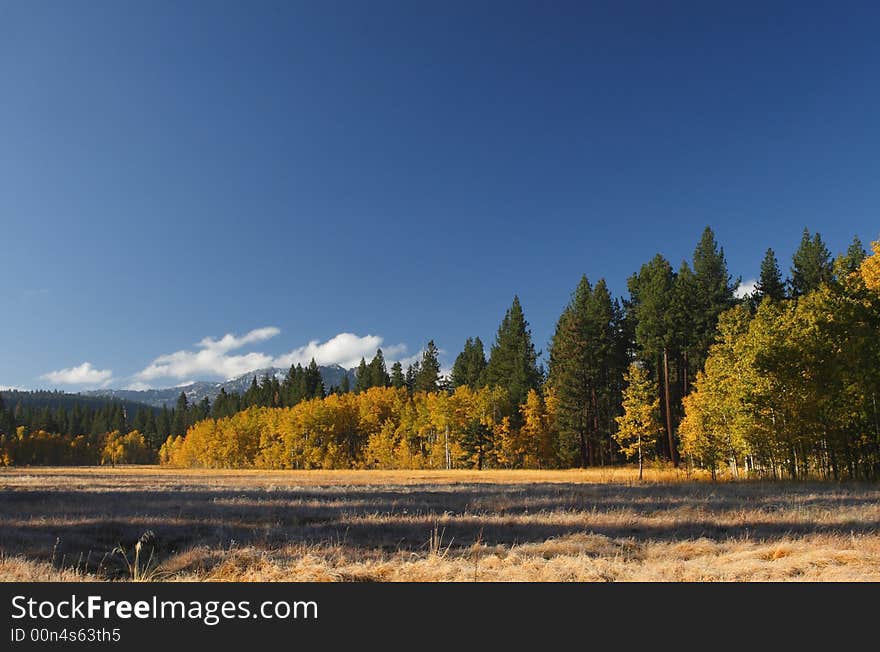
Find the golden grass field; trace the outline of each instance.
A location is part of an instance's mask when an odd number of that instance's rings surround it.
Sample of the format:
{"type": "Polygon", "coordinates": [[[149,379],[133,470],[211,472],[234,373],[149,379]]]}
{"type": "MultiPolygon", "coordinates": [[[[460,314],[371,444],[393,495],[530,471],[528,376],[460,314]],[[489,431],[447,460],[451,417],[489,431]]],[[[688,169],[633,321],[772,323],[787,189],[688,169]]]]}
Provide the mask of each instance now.
{"type": "Polygon", "coordinates": [[[142,546],[137,575],[146,580],[335,581],[880,581],[880,486],[865,484],[796,483],[746,481],[713,483],[672,470],[649,470],[644,483],[637,482],[635,470],[622,468],[561,471],[239,471],[179,470],[156,467],[0,469],[0,581],[79,581],[132,579],[134,544],[148,530],[155,536],[142,546]]]}

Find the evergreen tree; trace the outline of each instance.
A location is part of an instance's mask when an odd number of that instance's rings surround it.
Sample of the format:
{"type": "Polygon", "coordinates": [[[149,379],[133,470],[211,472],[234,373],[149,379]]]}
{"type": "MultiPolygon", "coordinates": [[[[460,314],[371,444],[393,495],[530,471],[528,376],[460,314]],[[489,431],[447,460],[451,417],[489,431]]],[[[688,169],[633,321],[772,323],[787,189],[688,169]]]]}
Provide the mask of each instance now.
{"type": "Polygon", "coordinates": [[[368,366],[364,358],[362,357],[356,372],[355,386],[354,389],[355,393],[360,393],[367,390],[370,386],[370,375],[368,366]]]}
{"type": "Polygon", "coordinates": [[[11,416],[11,412],[6,408],[2,394],[0,394],[0,435],[11,435],[15,430],[11,416]]]}
{"type": "Polygon", "coordinates": [[[297,404],[308,397],[308,391],[306,381],[306,371],[301,364],[297,363],[296,367],[292,367],[292,376],[289,384],[288,405],[292,406],[297,404]]]}
{"type": "Polygon", "coordinates": [[[343,394],[348,393],[351,391],[349,378],[348,373],[345,373],[340,383],[339,389],[339,393],[343,394]]]}
{"type": "Polygon", "coordinates": [[[635,326],[635,339],[642,359],[656,370],[655,378],[659,378],[664,400],[661,406],[665,420],[667,439],[667,455],[677,465],[677,457],[673,426],[672,404],[669,377],[669,360],[675,358],[677,353],[674,348],[676,339],[674,313],[669,308],[674,299],[673,291],[675,279],[670,263],[658,253],[650,262],[642,266],[638,274],[631,277],[628,282],[631,298],[629,307],[635,326]]]}
{"type": "Polygon", "coordinates": [[[268,406],[275,407],[279,407],[283,405],[283,400],[280,382],[275,374],[272,374],[270,381],[270,390],[268,406]]]}
{"type": "Polygon", "coordinates": [[[838,266],[843,274],[852,274],[858,272],[862,264],[867,257],[866,249],[860,239],[856,236],[848,248],[845,254],[841,256],[838,262],[838,266]]]}
{"type": "Polygon", "coordinates": [[[801,242],[798,249],[793,256],[791,278],[792,296],[797,298],[819,288],[821,284],[831,282],[833,278],[833,267],[830,254],[819,233],[811,237],[809,230],[805,228],[803,233],[801,242]]]}
{"type": "Polygon", "coordinates": [[[278,404],[280,389],[277,379],[266,371],[259,385],[258,397],[256,405],[262,407],[272,407],[278,404]]]}
{"type": "Polygon", "coordinates": [[[417,371],[414,371],[413,386],[414,391],[434,392],[438,390],[438,383],[440,379],[440,373],[439,352],[432,339],[430,340],[422,354],[422,358],[419,364],[417,371]]]}
{"type": "Polygon", "coordinates": [[[259,405],[260,401],[260,388],[255,375],[248,389],[245,393],[243,399],[244,406],[245,408],[259,405]]]}
{"type": "Polygon", "coordinates": [[[501,387],[507,390],[510,403],[517,407],[517,412],[511,416],[519,420],[518,406],[524,402],[529,390],[539,388],[542,381],[542,374],[537,365],[537,356],[531,338],[531,334],[518,297],[515,296],[498,329],[483,376],[482,382],[486,385],[501,387]]]}
{"type": "Polygon", "coordinates": [[[709,349],[715,338],[719,315],[736,303],[734,293],[740,279],[732,280],[729,274],[723,249],[718,246],[711,228],[706,227],[695,250],[693,258],[695,312],[693,316],[695,345],[694,358],[689,363],[698,369],[702,367],[709,349]]]}
{"type": "Polygon", "coordinates": [[[308,367],[305,371],[304,381],[305,389],[305,396],[307,399],[318,398],[323,398],[325,394],[325,390],[321,374],[318,366],[314,358],[312,358],[308,367]]]}
{"type": "Polygon", "coordinates": [[[142,433],[145,433],[147,429],[147,416],[151,411],[144,409],[139,409],[136,413],[132,425],[133,429],[138,431],[142,433]]]}
{"type": "Polygon", "coordinates": [[[157,420],[157,431],[160,439],[164,442],[172,433],[172,424],[171,415],[167,407],[164,404],[157,420]]]}
{"type": "Polygon", "coordinates": [[[157,427],[155,411],[151,410],[146,410],[146,417],[144,423],[144,430],[142,431],[149,446],[152,450],[158,450],[164,442],[159,436],[157,427]]]}
{"type": "MultiPolygon", "coordinates": [[[[678,372],[679,397],[688,393],[701,360],[699,325],[694,316],[701,311],[697,278],[686,260],[682,262],[678,272],[674,276],[669,311],[669,323],[672,333],[669,349],[670,363],[678,372]]],[[[678,403],[672,398],[674,404],[678,403]]]]}
{"type": "Polygon", "coordinates": [[[229,416],[228,408],[229,410],[229,395],[222,386],[215,399],[212,410],[212,417],[216,419],[229,416]]]}
{"type": "Polygon", "coordinates": [[[407,385],[402,366],[400,362],[396,360],[393,364],[391,368],[390,380],[391,386],[398,389],[404,387],[407,385]]]}
{"type": "Polygon", "coordinates": [[[466,385],[473,389],[477,389],[480,385],[481,378],[487,364],[485,356],[483,344],[480,337],[466,339],[463,351],[457,357],[453,365],[451,379],[452,388],[466,385]]]}
{"type": "Polygon", "coordinates": [[[380,347],[370,363],[368,369],[368,378],[370,387],[386,387],[390,385],[390,378],[387,372],[384,356],[380,347]]]}
{"type": "MultiPolygon", "coordinates": [[[[209,417],[211,413],[211,407],[209,397],[204,397],[199,403],[193,406],[192,422],[200,421],[209,417]]],[[[141,429],[135,428],[137,430],[143,432],[141,429]]]]}
{"type": "Polygon", "coordinates": [[[405,382],[407,388],[409,392],[413,392],[415,389],[416,379],[420,370],[420,363],[417,361],[407,366],[405,382]]]}
{"type": "MultiPolygon", "coordinates": [[[[619,347],[616,339],[618,330],[614,305],[603,279],[593,289],[585,276],[580,281],[569,304],[561,316],[551,343],[549,384],[557,397],[557,418],[562,432],[570,438],[563,440],[563,448],[572,448],[571,444],[565,445],[572,437],[582,466],[595,465],[597,456],[604,460],[606,450],[610,453],[611,438],[621,382],[617,377],[620,373],[619,347]]],[[[567,457],[571,457],[571,451],[560,451],[567,457]]]]}
{"type": "Polygon", "coordinates": [[[781,301],[786,298],[785,287],[785,283],[782,278],[775,253],[772,248],[768,248],[761,264],[759,280],[756,286],[758,302],[766,297],[773,301],[781,301]]]}
{"type": "Polygon", "coordinates": [[[470,419],[467,423],[461,437],[461,447],[473,459],[478,470],[482,470],[487,456],[494,447],[494,439],[492,429],[482,421],[478,419],[470,419]]]}
{"type": "Polygon", "coordinates": [[[181,391],[176,404],[173,414],[171,427],[174,435],[184,435],[188,427],[188,401],[185,392],[181,391]]]}

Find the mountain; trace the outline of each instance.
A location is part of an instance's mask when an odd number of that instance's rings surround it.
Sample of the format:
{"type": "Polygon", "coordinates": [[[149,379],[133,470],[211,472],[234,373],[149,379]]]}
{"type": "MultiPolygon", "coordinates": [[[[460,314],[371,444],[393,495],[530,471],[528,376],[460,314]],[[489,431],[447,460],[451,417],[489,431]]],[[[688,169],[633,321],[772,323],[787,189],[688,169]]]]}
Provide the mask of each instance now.
{"type": "MultiPolygon", "coordinates": [[[[82,395],[96,397],[106,397],[146,404],[158,408],[164,406],[173,407],[181,392],[185,393],[190,404],[199,402],[206,398],[213,401],[223,388],[227,393],[244,394],[255,376],[259,381],[266,375],[274,376],[281,380],[286,376],[288,369],[273,367],[253,371],[224,382],[211,382],[199,381],[185,385],[161,389],[139,390],[105,389],[82,392],[82,395]]],[[[355,376],[355,369],[348,370],[337,364],[318,367],[326,389],[340,385],[344,376],[348,375],[351,386],[354,386],[355,376]]]]}

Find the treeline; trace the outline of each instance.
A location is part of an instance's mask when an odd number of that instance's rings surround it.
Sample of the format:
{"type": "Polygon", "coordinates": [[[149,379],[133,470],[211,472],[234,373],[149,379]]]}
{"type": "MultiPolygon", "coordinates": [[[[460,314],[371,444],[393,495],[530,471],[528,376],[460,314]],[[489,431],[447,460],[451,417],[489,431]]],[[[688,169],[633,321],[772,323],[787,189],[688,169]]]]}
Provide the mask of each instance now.
{"type": "Polygon", "coordinates": [[[874,243],[874,255],[866,259],[864,250],[857,244],[832,264],[818,240],[809,242],[804,239],[813,254],[795,270],[806,273],[794,276],[787,295],[782,294],[778,271],[770,253],[765,261],[757,297],[751,305],[734,308],[722,315],[716,342],[711,348],[704,369],[697,375],[693,392],[684,399],[685,415],[680,427],[682,452],[712,471],[727,464],[736,476],[742,467],[772,476],[877,479],[880,472],[880,242],[874,243]]]}
{"type": "Polygon", "coordinates": [[[535,403],[535,411],[523,414],[524,428],[512,429],[509,413],[512,408],[504,389],[487,387],[477,390],[462,386],[451,392],[409,392],[406,388],[372,387],[360,392],[341,393],[305,401],[289,408],[251,408],[226,418],[206,420],[194,425],[184,437],[170,437],[160,452],[161,462],[172,465],[215,468],[236,467],[299,469],[326,468],[430,468],[516,466],[542,467],[559,465],[552,444],[552,433],[545,429],[550,422],[537,406],[544,404],[534,389],[530,395],[535,403]]]}
{"type": "Polygon", "coordinates": [[[157,462],[157,452],[148,445],[142,433],[135,431],[125,433],[115,430],[99,434],[79,435],[52,433],[41,429],[28,431],[25,426],[19,426],[9,434],[0,434],[0,466],[58,465],[69,466],[82,465],[149,464],[157,462]]]}
{"type": "Polygon", "coordinates": [[[469,337],[447,380],[440,377],[433,342],[417,365],[404,372],[399,366],[386,373],[381,352],[358,368],[355,394],[338,393],[280,410],[253,410],[197,424],[185,436],[169,439],[162,451],[163,462],[189,466],[249,466],[278,468],[423,467],[564,467],[614,463],[626,458],[660,458],[715,470],[728,463],[732,471],[772,476],[877,477],[880,430],[877,413],[878,325],[876,255],[869,259],[859,240],[834,261],[819,235],[805,231],[792,261],[790,278],[783,279],[774,251],[768,249],[754,293],[737,299],[723,252],[707,228],[691,258],[676,269],[658,254],[628,280],[629,298],[614,299],[602,279],[594,285],[582,277],[559,319],[550,345],[548,370],[540,367],[520,302],[516,297],[500,326],[487,358],[481,339],[469,337]]]}
{"type": "Polygon", "coordinates": [[[211,405],[206,401],[191,405],[182,393],[175,408],[156,409],[142,404],[55,392],[40,392],[9,391],[0,394],[0,465],[81,465],[135,463],[155,463],[160,446],[173,434],[184,433],[192,425],[211,416],[211,405]]]}
{"type": "Polygon", "coordinates": [[[164,463],[184,466],[294,468],[443,468],[464,467],[547,468],[612,464],[628,459],[662,459],[671,463],[771,477],[877,478],[880,474],[880,420],[877,407],[880,329],[878,253],[870,257],[858,240],[834,260],[820,236],[805,230],[786,279],[772,250],[767,250],[753,294],[736,297],[739,280],[730,277],[723,250],[707,227],[689,260],[675,267],[659,253],[628,279],[629,297],[613,298],[604,280],[580,279],[560,316],[549,345],[546,370],[540,363],[520,301],[515,296],[487,352],[479,337],[468,338],[448,377],[441,375],[437,348],[431,340],[419,361],[405,369],[397,362],[388,370],[381,350],[358,366],[351,388],[346,376],[339,387],[324,388],[317,364],[292,366],[284,378],[255,378],[244,395],[223,392],[213,401],[190,405],[183,393],[176,406],[134,425],[150,449],[167,432],[159,456],[164,463]]]}
{"type": "MultiPolygon", "coordinates": [[[[353,387],[345,374],[338,386],[325,387],[319,368],[314,359],[305,368],[300,364],[292,365],[282,380],[268,374],[259,379],[254,376],[248,389],[242,395],[222,389],[209,408],[211,417],[216,419],[230,416],[242,410],[255,407],[292,407],[304,401],[353,391],[359,393],[373,387],[405,388],[409,391],[434,391],[439,388],[450,388],[448,381],[440,376],[439,352],[434,342],[430,340],[421,360],[410,365],[404,370],[400,362],[394,362],[389,371],[380,347],[369,363],[363,357],[355,371],[355,381],[353,387]]],[[[178,400],[177,410],[186,409],[186,404],[178,400]]]]}

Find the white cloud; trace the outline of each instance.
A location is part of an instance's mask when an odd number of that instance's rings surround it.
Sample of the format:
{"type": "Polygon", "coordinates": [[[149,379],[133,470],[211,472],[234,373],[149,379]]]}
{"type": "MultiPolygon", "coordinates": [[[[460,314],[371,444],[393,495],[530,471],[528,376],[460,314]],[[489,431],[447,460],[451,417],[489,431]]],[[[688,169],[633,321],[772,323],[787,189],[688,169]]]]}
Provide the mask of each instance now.
{"type": "Polygon", "coordinates": [[[751,279],[740,283],[734,292],[734,294],[738,299],[742,299],[754,293],[756,289],[757,281],[756,279],[751,279]]]}
{"type": "Polygon", "coordinates": [[[401,366],[405,369],[410,365],[421,361],[423,354],[423,349],[408,357],[399,358],[397,361],[400,362],[401,366]]]}
{"type": "MultiPolygon", "coordinates": [[[[133,377],[129,389],[151,389],[150,381],[160,378],[188,379],[210,376],[231,379],[261,368],[273,367],[286,367],[297,364],[307,365],[313,357],[319,365],[338,364],[348,369],[356,366],[362,357],[369,360],[382,345],[383,338],[375,335],[360,336],[350,333],[341,333],[324,342],[316,340],[277,357],[263,352],[252,352],[244,354],[229,354],[249,344],[262,342],[278,335],[281,330],[275,327],[266,327],[253,330],[240,337],[230,333],[219,339],[207,337],[196,344],[197,350],[182,350],[160,356],[133,377]]],[[[389,363],[406,354],[406,345],[396,344],[382,350],[389,363]]]]}
{"type": "Polygon", "coordinates": [[[89,385],[100,385],[108,383],[112,378],[112,370],[101,370],[93,368],[90,362],[85,362],[78,366],[49,372],[39,377],[54,384],[89,385]]]}
{"type": "Polygon", "coordinates": [[[267,340],[279,334],[281,330],[275,327],[265,327],[252,330],[240,337],[228,333],[218,340],[210,337],[203,338],[197,345],[201,350],[197,351],[182,350],[160,356],[134,377],[134,383],[142,383],[159,378],[167,377],[179,379],[196,376],[219,376],[229,379],[260,368],[271,366],[273,358],[267,354],[256,352],[246,354],[228,355],[229,352],[250,344],[267,340]]]}
{"type": "MultiPolygon", "coordinates": [[[[284,367],[297,364],[307,364],[314,358],[316,362],[321,365],[338,364],[346,368],[356,367],[362,357],[368,360],[374,356],[377,349],[381,347],[383,340],[381,336],[369,335],[361,337],[351,333],[341,333],[322,343],[317,340],[312,340],[306,345],[280,356],[275,359],[275,366],[284,367]]],[[[406,346],[402,344],[388,346],[383,351],[383,356],[388,360],[394,360],[400,355],[406,352],[406,346]]]]}
{"type": "Polygon", "coordinates": [[[271,366],[272,357],[262,353],[252,353],[241,355],[229,355],[213,350],[206,349],[196,352],[180,351],[158,357],[135,377],[137,381],[142,382],[164,377],[168,377],[180,379],[192,376],[208,375],[232,378],[256,369],[271,366]]]}
{"type": "Polygon", "coordinates": [[[263,327],[265,328],[254,329],[241,337],[237,337],[232,334],[227,334],[219,340],[215,340],[210,337],[206,337],[198,343],[199,347],[209,350],[223,353],[240,348],[248,344],[264,341],[276,336],[280,334],[280,329],[276,327],[263,327]]]}

